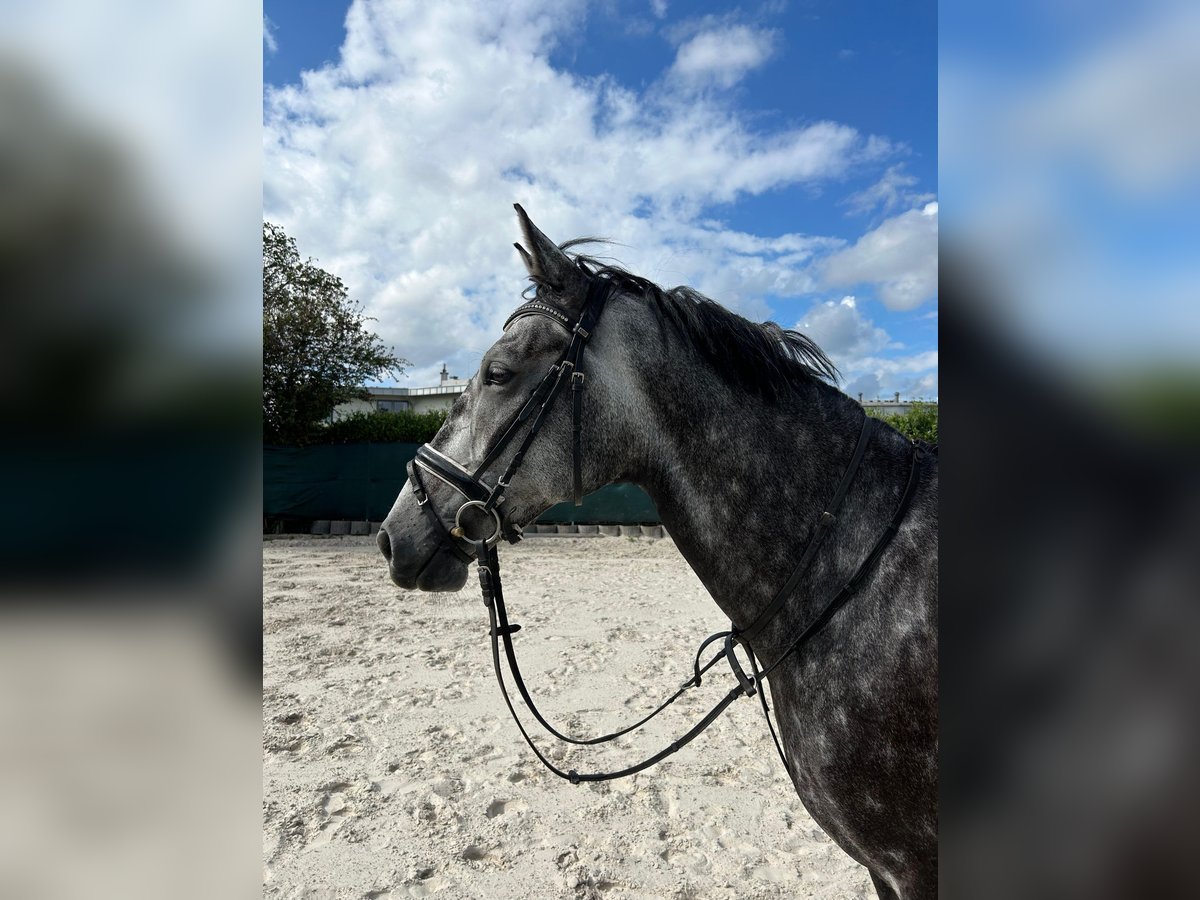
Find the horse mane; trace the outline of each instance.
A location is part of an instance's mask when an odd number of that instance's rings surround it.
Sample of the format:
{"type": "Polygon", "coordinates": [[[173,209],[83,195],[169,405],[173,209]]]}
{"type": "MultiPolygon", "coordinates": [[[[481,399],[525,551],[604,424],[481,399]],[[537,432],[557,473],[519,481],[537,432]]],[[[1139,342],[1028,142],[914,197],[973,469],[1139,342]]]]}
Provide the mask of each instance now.
{"type": "MultiPolygon", "coordinates": [[[[589,277],[605,277],[622,291],[651,302],[659,314],[660,325],[670,324],[683,334],[707,362],[734,382],[760,396],[773,398],[813,378],[836,383],[839,373],[835,365],[812,339],[797,331],[783,328],[773,321],[755,323],[727,309],[716,301],[685,285],[665,289],[620,267],[587,255],[571,252],[574,262],[589,277]]],[[[564,251],[581,244],[604,242],[596,238],[579,238],[560,245],[564,251]]]]}

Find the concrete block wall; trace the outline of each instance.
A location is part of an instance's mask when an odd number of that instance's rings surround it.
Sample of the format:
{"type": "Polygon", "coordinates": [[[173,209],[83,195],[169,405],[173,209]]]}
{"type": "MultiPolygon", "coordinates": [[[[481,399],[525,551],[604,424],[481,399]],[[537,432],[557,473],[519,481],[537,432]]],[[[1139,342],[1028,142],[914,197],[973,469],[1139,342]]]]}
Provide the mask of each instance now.
{"type": "MultiPolygon", "coordinates": [[[[597,537],[606,536],[659,539],[667,536],[665,528],[660,525],[548,524],[535,524],[525,528],[525,536],[536,536],[553,535],[597,537]]],[[[381,522],[334,520],[315,520],[311,524],[308,534],[322,536],[373,536],[380,530],[381,522]]]]}

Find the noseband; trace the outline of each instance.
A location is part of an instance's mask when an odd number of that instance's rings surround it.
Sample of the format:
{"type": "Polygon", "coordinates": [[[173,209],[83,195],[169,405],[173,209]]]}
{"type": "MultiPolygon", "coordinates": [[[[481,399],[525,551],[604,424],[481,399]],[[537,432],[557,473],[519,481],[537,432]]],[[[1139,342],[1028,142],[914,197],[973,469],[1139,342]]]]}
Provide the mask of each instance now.
{"type": "Polygon", "coordinates": [[[573,403],[573,493],[576,506],[582,503],[581,453],[582,405],[585,376],[580,368],[583,352],[613,287],[606,278],[592,276],[580,318],[573,324],[561,310],[535,299],[519,307],[505,323],[505,331],[518,318],[538,314],[556,322],[571,334],[571,342],[473,472],[429,445],[421,445],[407,469],[417,503],[431,516],[445,546],[466,563],[473,558],[463,547],[473,549],[484,603],[488,610],[493,664],[503,698],[526,743],[549,771],[575,784],[610,780],[635,774],[672,755],[704,731],[739,697],[758,695],[777,750],[789,774],[795,777],[784,753],[767,706],[763,683],[794,651],[824,627],[861,584],[897,532],[916,490],[923,447],[915,441],[908,480],[892,519],[846,585],[824,605],[820,612],[788,637],[783,654],[761,670],[751,643],[782,609],[808,569],[826,535],[833,526],[878,422],[866,416],[857,443],[839,482],[788,579],[751,625],[711,635],[701,644],[693,662],[693,675],[644,718],[618,731],[592,738],[575,738],[558,731],[538,710],[520,673],[511,636],[522,628],[508,620],[496,547],[501,536],[514,544],[522,538],[521,528],[503,510],[504,494],[554,402],[570,380],[573,403]],[[567,744],[592,745],[608,742],[635,730],[659,714],[692,687],[700,687],[703,675],[721,659],[726,659],[738,683],[686,733],[654,755],[618,771],[587,773],[561,770],[536,747],[517,714],[503,677],[500,660],[500,641],[514,682],[528,710],[551,735],[567,744]],[[449,530],[435,511],[421,477],[423,469],[464,497],[449,530]],[[532,416],[532,424],[503,473],[490,486],[481,477],[532,416]],[[470,538],[466,533],[462,515],[470,508],[491,516],[494,530],[487,538],[470,538]],[[699,660],[709,644],[719,643],[723,648],[702,666],[699,660]],[[739,643],[745,650],[752,674],[747,674],[735,652],[739,643]]]}
{"type": "Polygon", "coordinates": [[[520,525],[511,521],[503,507],[504,494],[523,462],[526,452],[541,429],[547,414],[569,380],[571,386],[572,416],[573,498],[576,506],[582,505],[582,429],[583,399],[586,377],[581,368],[583,353],[612,289],[612,283],[605,278],[592,277],[580,317],[574,324],[561,310],[535,298],[519,307],[504,324],[505,331],[519,318],[537,315],[553,320],[570,334],[569,344],[473,472],[427,444],[421,445],[408,467],[409,478],[418,501],[437,521],[439,529],[445,529],[432,507],[418,469],[424,469],[464,497],[466,501],[456,510],[455,523],[448,533],[457,542],[449,544],[462,559],[469,560],[461,545],[465,544],[473,548],[477,542],[467,536],[462,519],[465,511],[474,508],[493,519],[494,531],[484,542],[491,548],[503,537],[513,544],[523,538],[520,525]],[[492,486],[484,482],[482,476],[514,439],[532,415],[533,422],[508,465],[492,486]]]}

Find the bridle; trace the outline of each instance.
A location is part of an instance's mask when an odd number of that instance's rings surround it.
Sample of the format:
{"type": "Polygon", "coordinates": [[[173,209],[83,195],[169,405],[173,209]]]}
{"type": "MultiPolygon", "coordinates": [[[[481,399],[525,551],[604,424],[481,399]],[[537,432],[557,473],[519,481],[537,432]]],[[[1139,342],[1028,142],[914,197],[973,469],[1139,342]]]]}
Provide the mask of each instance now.
{"type": "MultiPolygon", "coordinates": [[[[513,476],[521,467],[527,451],[541,429],[547,414],[568,382],[571,386],[572,412],[573,497],[576,506],[582,505],[582,434],[583,400],[586,378],[581,366],[584,349],[612,290],[612,283],[602,278],[592,278],[579,319],[573,325],[567,315],[555,307],[535,298],[517,308],[504,324],[505,332],[517,319],[535,315],[550,319],[568,331],[571,337],[568,345],[473,472],[427,444],[421,445],[408,466],[408,475],[419,504],[433,515],[439,528],[445,530],[441,520],[431,506],[418,469],[423,468],[463,496],[466,500],[458,509],[449,536],[472,546],[477,542],[467,537],[462,517],[466,510],[476,508],[493,519],[494,531],[484,542],[493,547],[502,536],[512,544],[523,538],[520,525],[511,521],[503,508],[504,496],[513,476]],[[532,416],[533,421],[518,449],[493,486],[484,482],[482,476],[516,437],[522,427],[532,416]]],[[[471,558],[458,544],[450,545],[465,562],[471,558]]]]}
{"type": "Polygon", "coordinates": [[[407,469],[418,504],[431,516],[446,548],[467,563],[473,558],[465,548],[473,549],[483,601],[488,610],[493,666],[504,700],[526,743],[551,773],[575,783],[604,781],[636,774],[675,753],[709,727],[736,698],[758,694],[775,746],[790,776],[795,778],[772,722],[762,684],[795,650],[821,630],[860,586],[898,530],[915,492],[924,446],[914,441],[908,481],[892,518],[853,576],[819,613],[787,637],[784,651],[771,665],[760,669],[752,643],[782,608],[809,567],[827,533],[837,523],[837,515],[864,456],[878,421],[866,415],[852,457],[789,577],[754,621],[742,630],[735,625],[704,640],[696,652],[692,676],[644,718],[616,732],[586,739],[568,736],[551,725],[536,706],[521,675],[511,638],[522,626],[508,622],[496,546],[502,536],[512,544],[522,539],[521,529],[503,510],[504,494],[555,401],[569,380],[572,394],[573,497],[577,506],[582,504],[582,420],[585,373],[580,369],[584,350],[614,286],[607,278],[591,274],[582,313],[574,323],[563,311],[535,298],[519,307],[504,324],[505,331],[516,319],[536,314],[552,320],[569,332],[571,341],[473,472],[439,451],[422,444],[407,469]],[[501,642],[515,684],[528,710],[554,738],[576,745],[597,745],[628,734],[654,718],[691,688],[701,686],[702,678],[721,658],[727,660],[737,682],[721,700],[680,738],[637,764],[612,772],[581,773],[556,767],[534,743],[517,714],[503,677],[500,659],[501,642]],[[420,474],[423,469],[466,498],[454,515],[454,526],[447,528],[433,506],[420,474]],[[532,417],[532,424],[502,474],[490,486],[481,477],[532,417]],[[492,517],[492,535],[477,539],[467,536],[462,514],[472,508],[492,517]],[[699,662],[707,646],[722,641],[721,649],[703,665],[699,662]],[[745,648],[751,672],[747,674],[736,653],[737,644],[745,648]]]}

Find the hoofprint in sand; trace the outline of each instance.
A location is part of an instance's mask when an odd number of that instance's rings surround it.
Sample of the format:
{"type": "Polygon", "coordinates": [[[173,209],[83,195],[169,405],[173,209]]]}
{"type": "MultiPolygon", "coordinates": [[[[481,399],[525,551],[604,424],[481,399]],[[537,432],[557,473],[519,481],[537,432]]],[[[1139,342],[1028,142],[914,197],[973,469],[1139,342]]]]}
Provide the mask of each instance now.
{"type": "MultiPolygon", "coordinates": [[[[544,770],[522,741],[505,708],[492,672],[486,618],[473,575],[459,594],[425,594],[392,585],[372,537],[303,538],[264,540],[264,896],[282,898],[553,898],[600,897],[662,898],[873,897],[867,874],[824,835],[803,809],[777,757],[756,699],[742,699],[702,736],[671,759],[629,779],[575,787],[544,770]]],[[[589,736],[633,720],[686,679],[699,641],[728,624],[669,540],[547,537],[501,549],[510,616],[524,627],[514,640],[531,692],[559,729],[589,736]]],[[[645,729],[600,748],[569,749],[542,741],[561,766],[587,771],[616,769],[656,751],[687,728],[728,689],[731,675],[720,668],[645,729]]]]}

